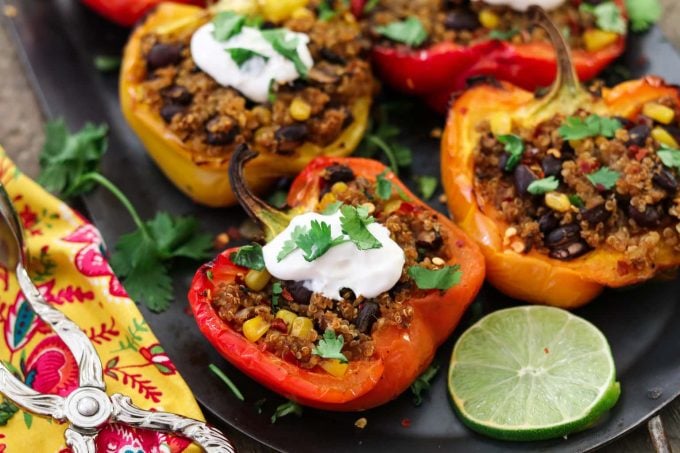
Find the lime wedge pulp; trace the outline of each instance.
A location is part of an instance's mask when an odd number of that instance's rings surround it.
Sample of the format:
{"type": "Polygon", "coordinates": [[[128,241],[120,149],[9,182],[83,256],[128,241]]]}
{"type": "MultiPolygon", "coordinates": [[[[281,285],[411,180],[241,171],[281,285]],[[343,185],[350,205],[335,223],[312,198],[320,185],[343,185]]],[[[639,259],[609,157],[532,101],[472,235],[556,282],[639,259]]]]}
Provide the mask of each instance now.
{"type": "Polygon", "coordinates": [[[453,350],[449,372],[449,388],[455,407],[463,422],[471,429],[495,438],[506,440],[539,440],[563,436],[589,427],[616,403],[621,393],[610,348],[604,335],[592,324],[562,309],[539,306],[523,306],[496,311],[486,316],[462,334],[453,350]]]}

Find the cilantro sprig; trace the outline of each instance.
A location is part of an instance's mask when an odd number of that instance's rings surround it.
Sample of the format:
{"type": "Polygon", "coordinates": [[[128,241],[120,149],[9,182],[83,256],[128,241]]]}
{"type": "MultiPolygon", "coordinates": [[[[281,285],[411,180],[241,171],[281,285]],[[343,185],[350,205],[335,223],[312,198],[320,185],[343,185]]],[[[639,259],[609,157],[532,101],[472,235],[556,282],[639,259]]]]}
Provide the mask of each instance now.
{"type": "Polygon", "coordinates": [[[424,43],[428,36],[428,34],[420,20],[416,17],[411,16],[402,21],[396,21],[383,26],[378,26],[373,30],[380,35],[385,37],[393,41],[405,44],[412,47],[417,47],[424,43]]]}
{"type": "Polygon", "coordinates": [[[587,3],[581,3],[579,10],[592,14],[595,18],[598,28],[604,31],[614,32],[620,34],[625,34],[626,30],[626,23],[621,10],[613,1],[607,1],[596,5],[592,5],[587,3]]]}
{"type": "Polygon", "coordinates": [[[46,141],[40,156],[40,175],[38,179],[47,189],[63,198],[73,198],[90,192],[98,185],[106,189],[121,203],[131,216],[137,228],[132,232],[121,236],[115,246],[111,261],[114,271],[123,279],[123,283],[131,299],[144,302],[150,310],[157,312],[167,309],[173,296],[172,283],[169,273],[171,265],[179,258],[201,260],[209,257],[213,239],[208,235],[199,232],[198,222],[195,218],[173,216],[165,212],[158,212],[153,219],[144,222],[130,201],[120,189],[98,171],[101,159],[107,148],[106,134],[107,126],[88,124],[77,133],[71,134],[62,120],[46,123],[46,141]]]}
{"type": "Polygon", "coordinates": [[[563,139],[568,140],[578,140],[590,137],[602,136],[608,138],[614,137],[616,131],[622,127],[621,123],[618,119],[602,117],[598,115],[592,114],[583,120],[578,117],[568,117],[565,122],[558,130],[563,139]]]}
{"type": "Polygon", "coordinates": [[[276,423],[277,420],[283,417],[288,415],[293,414],[299,417],[302,416],[303,408],[298,404],[290,400],[276,407],[274,414],[271,417],[271,424],[276,423]]]}
{"type": "Polygon", "coordinates": [[[326,359],[336,359],[343,363],[347,363],[348,361],[347,357],[341,352],[344,345],[344,337],[341,335],[336,336],[335,332],[331,329],[326,329],[323,336],[319,341],[318,345],[313,349],[312,353],[326,359]]]}
{"type": "Polygon", "coordinates": [[[411,384],[410,389],[413,394],[413,401],[416,406],[420,406],[423,401],[422,396],[423,392],[428,391],[431,387],[431,383],[434,378],[440,369],[440,365],[436,364],[432,364],[411,384]]]}
{"type": "Polygon", "coordinates": [[[215,365],[211,363],[209,366],[210,371],[216,375],[232,392],[236,397],[239,400],[243,402],[245,399],[242,393],[235,384],[220,368],[215,365]]]}
{"type": "Polygon", "coordinates": [[[626,0],[626,7],[631,25],[631,29],[635,32],[642,32],[648,29],[660,19],[663,11],[659,0],[626,0]]]}
{"type": "Polygon", "coordinates": [[[513,134],[505,134],[497,137],[497,140],[504,145],[504,149],[508,156],[504,169],[507,171],[512,171],[520,162],[525,149],[525,144],[521,137],[513,134]]]}
{"type": "Polygon", "coordinates": [[[408,274],[415,282],[418,288],[423,289],[433,289],[446,290],[460,283],[462,273],[460,269],[460,265],[454,265],[452,266],[445,266],[439,269],[430,269],[419,266],[410,266],[408,270],[408,274]]]}
{"type": "Polygon", "coordinates": [[[368,214],[368,209],[360,206],[356,207],[345,205],[340,208],[342,214],[340,219],[343,233],[347,234],[351,240],[359,250],[364,250],[382,248],[382,244],[366,227],[376,220],[368,214]]]}
{"type": "Polygon", "coordinates": [[[242,29],[246,24],[246,16],[230,11],[225,11],[217,14],[212,21],[214,27],[213,36],[218,41],[226,41],[232,37],[240,33],[242,29]]]}
{"type": "Polygon", "coordinates": [[[611,190],[616,184],[621,175],[620,173],[607,167],[603,167],[598,170],[585,176],[598,189],[611,190]]]}
{"type": "Polygon", "coordinates": [[[532,181],[527,188],[527,192],[533,195],[537,195],[542,194],[556,190],[559,186],[559,180],[554,176],[549,176],[549,177],[532,181]]]}
{"type": "Polygon", "coordinates": [[[412,150],[408,147],[395,141],[401,132],[399,128],[390,122],[389,113],[400,106],[395,103],[384,103],[379,106],[369,124],[368,130],[358,148],[356,155],[364,157],[373,157],[380,151],[386,158],[392,171],[398,175],[401,168],[409,167],[413,161],[412,150]]]}
{"type": "Polygon", "coordinates": [[[672,148],[664,144],[662,144],[660,148],[657,152],[657,154],[662,162],[666,167],[673,168],[680,168],[680,150],[672,148]]]}
{"type": "Polygon", "coordinates": [[[268,57],[250,49],[244,48],[229,48],[228,51],[230,55],[232,60],[241,68],[245,63],[253,58],[257,57],[262,58],[266,61],[268,57]]]}
{"type": "Polygon", "coordinates": [[[255,243],[243,246],[229,256],[234,264],[251,269],[259,271],[263,270],[265,267],[265,263],[262,251],[262,245],[255,243]]]}
{"type": "Polygon", "coordinates": [[[438,185],[438,178],[431,176],[420,176],[416,178],[416,182],[420,193],[425,200],[431,199],[437,189],[438,185]]]}
{"type": "Polygon", "coordinates": [[[332,247],[348,241],[342,236],[332,238],[330,225],[324,221],[312,220],[309,227],[305,227],[299,225],[294,228],[289,239],[285,241],[282,249],[277,256],[277,260],[281,261],[296,249],[302,250],[304,259],[309,262],[313,261],[322,256],[332,247]]]}
{"type": "Polygon", "coordinates": [[[308,73],[308,68],[302,60],[297,49],[299,42],[299,40],[296,36],[289,40],[288,31],[280,28],[276,29],[263,30],[261,33],[264,39],[268,41],[272,46],[274,50],[285,58],[291,61],[294,65],[296,70],[301,77],[306,78],[308,73]]]}

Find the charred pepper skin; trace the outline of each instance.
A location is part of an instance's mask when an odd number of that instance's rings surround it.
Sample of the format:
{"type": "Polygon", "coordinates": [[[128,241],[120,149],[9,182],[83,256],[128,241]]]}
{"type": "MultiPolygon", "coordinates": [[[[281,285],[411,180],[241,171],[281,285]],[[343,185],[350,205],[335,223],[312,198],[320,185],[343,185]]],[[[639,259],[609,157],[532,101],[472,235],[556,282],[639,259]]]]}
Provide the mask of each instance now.
{"type": "MultiPolygon", "coordinates": [[[[537,100],[532,93],[508,83],[479,85],[465,92],[455,101],[450,109],[441,145],[442,179],[449,208],[458,225],[479,243],[486,258],[488,281],[507,295],[522,300],[567,308],[582,306],[598,295],[604,287],[620,287],[646,281],[654,276],[654,270],[621,272],[626,261],[623,254],[604,248],[598,248],[570,261],[561,261],[534,250],[524,253],[518,253],[503,245],[503,236],[509,226],[495,207],[475,193],[475,154],[480,135],[475,128],[483,120],[493,115],[509,115],[517,125],[530,127],[557,113],[568,115],[581,107],[603,116],[630,118],[639,113],[645,103],[664,97],[669,97],[680,103],[680,93],[677,87],[668,85],[656,76],[622,83],[612,89],[604,89],[600,99],[582,90],[570,65],[566,44],[555,42],[562,59],[560,73],[551,93],[537,100]]],[[[680,265],[680,255],[669,247],[660,247],[657,256],[657,271],[680,265]]]]}
{"type": "MultiPolygon", "coordinates": [[[[145,14],[165,0],[82,0],[84,3],[104,17],[117,24],[126,27],[134,26],[145,14]]],[[[205,4],[205,0],[172,0],[178,3],[185,3],[200,6],[205,4]]]]}
{"type": "MultiPolygon", "coordinates": [[[[371,359],[351,362],[346,376],[334,377],[322,370],[305,370],[268,352],[263,352],[255,343],[251,343],[222,320],[212,307],[209,295],[220,282],[233,283],[239,274],[244,275],[248,270],[234,265],[229,258],[234,249],[226,250],[196,273],[188,297],[196,320],[202,332],[224,357],[246,374],[272,390],[301,404],[322,409],[341,411],[354,411],[367,409],[386,403],[401,394],[429,365],[437,348],[451,333],[482,285],[484,274],[484,259],[476,244],[446,217],[436,212],[444,234],[451,258],[449,264],[460,264],[462,273],[462,282],[446,291],[430,290],[423,296],[410,301],[413,311],[413,319],[408,328],[384,324],[375,328],[372,334],[376,350],[371,359]],[[208,278],[206,270],[211,270],[212,279],[208,278]]],[[[312,161],[294,181],[288,195],[288,203],[294,212],[308,211],[319,201],[324,170],[332,164],[342,164],[358,175],[374,181],[386,168],[382,163],[362,158],[333,158],[321,157],[312,161]]],[[[386,177],[410,199],[409,208],[431,210],[425,203],[417,199],[392,173],[386,177]]],[[[251,207],[258,215],[259,206],[251,207]]]]}
{"type": "MultiPolygon", "coordinates": [[[[466,46],[450,42],[440,42],[426,48],[414,49],[403,45],[389,46],[374,45],[371,54],[372,61],[380,78],[387,84],[400,91],[421,97],[435,110],[442,113],[446,112],[452,95],[466,88],[468,80],[484,76],[498,80],[506,81],[530,91],[550,85],[556,76],[556,62],[554,52],[549,42],[518,44],[505,41],[486,39],[466,46]]],[[[623,53],[625,46],[625,36],[621,34],[615,42],[597,51],[577,50],[573,52],[573,61],[580,80],[586,81],[595,77],[607,66],[623,53]]],[[[352,0],[352,10],[357,17],[361,17],[366,0],[352,0]]],[[[624,0],[616,0],[616,4],[625,13],[624,0]]]]}
{"type": "MultiPolygon", "coordinates": [[[[146,20],[134,30],[125,49],[120,76],[119,92],[122,111],[124,116],[158,166],[177,188],[199,204],[215,207],[231,206],[237,203],[228,176],[230,155],[217,157],[199,155],[170,130],[160,113],[150,108],[144,101],[140,85],[146,78],[146,63],[142,57],[141,42],[143,36],[154,31],[166,30],[173,27],[194,27],[209,20],[210,14],[207,10],[193,6],[170,3],[163,3],[147,16],[146,20]]],[[[261,151],[257,159],[251,163],[246,178],[249,186],[260,193],[281,177],[295,175],[317,156],[341,157],[351,154],[361,140],[366,129],[372,98],[364,97],[356,100],[350,107],[353,120],[333,143],[323,147],[307,141],[288,154],[261,151]]]]}

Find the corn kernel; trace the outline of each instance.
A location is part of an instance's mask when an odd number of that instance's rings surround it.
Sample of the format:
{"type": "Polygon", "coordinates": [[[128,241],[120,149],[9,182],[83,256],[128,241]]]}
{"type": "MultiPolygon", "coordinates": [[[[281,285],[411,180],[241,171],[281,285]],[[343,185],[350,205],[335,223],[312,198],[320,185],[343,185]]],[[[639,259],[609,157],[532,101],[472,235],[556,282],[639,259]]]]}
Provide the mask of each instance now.
{"type": "Polygon", "coordinates": [[[292,118],[298,121],[304,121],[310,118],[311,112],[311,106],[300,97],[294,98],[289,107],[289,112],[292,118]]]}
{"type": "Polygon", "coordinates": [[[336,359],[328,359],[320,362],[318,365],[328,373],[336,377],[340,377],[344,376],[348,368],[348,363],[343,363],[336,359]]]}
{"type": "Polygon", "coordinates": [[[298,316],[293,320],[292,325],[290,332],[293,336],[303,339],[309,339],[313,328],[313,324],[311,319],[306,317],[302,317],[298,316]]]}
{"type": "Polygon", "coordinates": [[[276,314],[276,318],[282,319],[286,324],[288,328],[288,332],[290,332],[292,327],[293,322],[297,316],[296,314],[288,310],[284,309],[280,309],[276,314]]]}
{"type": "Polygon", "coordinates": [[[598,51],[614,43],[618,40],[620,35],[614,32],[600,30],[598,29],[591,29],[593,30],[588,30],[583,33],[583,39],[586,50],[591,51],[598,51]]]}
{"type": "Polygon", "coordinates": [[[510,115],[504,113],[498,112],[491,115],[489,120],[490,124],[491,131],[495,137],[502,135],[510,134],[512,130],[512,123],[510,115]]]}
{"type": "Polygon", "coordinates": [[[488,29],[494,29],[498,27],[500,23],[500,19],[498,15],[489,9],[483,9],[479,14],[478,19],[482,26],[488,29]]]}
{"type": "Polygon", "coordinates": [[[260,315],[250,319],[243,323],[242,329],[245,337],[251,342],[255,342],[263,336],[270,328],[270,324],[265,321],[260,315]]]}
{"type": "Polygon", "coordinates": [[[336,182],[331,188],[331,192],[336,195],[345,192],[348,188],[347,184],[343,182],[336,182]]]}
{"type": "Polygon", "coordinates": [[[554,192],[549,192],[545,194],[545,204],[552,209],[559,212],[565,212],[570,210],[571,204],[568,196],[562,193],[554,192]]]}
{"type": "Polygon", "coordinates": [[[387,214],[392,214],[390,213],[397,211],[401,206],[402,202],[400,199],[396,199],[390,201],[385,204],[383,211],[387,214]]]}
{"type": "Polygon", "coordinates": [[[245,283],[248,288],[254,291],[259,291],[263,289],[267,284],[271,277],[269,273],[264,269],[260,271],[253,269],[248,271],[245,277],[245,283]]]}
{"type": "Polygon", "coordinates": [[[665,124],[670,124],[673,120],[675,116],[674,110],[668,107],[658,103],[654,102],[649,102],[644,105],[642,111],[644,115],[660,123],[665,124]]]}
{"type": "Polygon", "coordinates": [[[672,148],[676,149],[679,147],[678,143],[675,139],[669,132],[664,129],[660,127],[655,127],[651,132],[652,138],[658,142],[672,148]]]}
{"type": "Polygon", "coordinates": [[[256,15],[259,11],[258,0],[218,0],[212,7],[213,11],[218,12],[229,11],[244,15],[256,15]]]}
{"type": "Polygon", "coordinates": [[[293,19],[314,19],[315,16],[313,12],[309,9],[304,7],[300,7],[300,8],[295,9],[291,15],[292,20],[293,19]]]}
{"type": "Polygon", "coordinates": [[[265,20],[278,23],[291,17],[295,11],[306,6],[309,0],[265,0],[261,2],[261,10],[265,20]]]}

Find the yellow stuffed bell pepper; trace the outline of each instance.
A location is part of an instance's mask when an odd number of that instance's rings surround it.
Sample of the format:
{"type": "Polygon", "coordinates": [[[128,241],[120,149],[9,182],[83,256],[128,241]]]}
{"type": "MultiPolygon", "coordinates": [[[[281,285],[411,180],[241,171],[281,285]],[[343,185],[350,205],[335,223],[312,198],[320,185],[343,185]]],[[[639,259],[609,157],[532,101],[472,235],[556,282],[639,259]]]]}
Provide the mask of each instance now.
{"type": "MultiPolygon", "coordinates": [[[[210,206],[229,206],[236,203],[227,172],[232,151],[241,143],[246,143],[260,154],[246,173],[247,184],[258,192],[264,190],[278,178],[295,175],[317,156],[341,157],[350,154],[359,143],[365,131],[375,86],[369,65],[365,59],[366,43],[361,39],[358,25],[349,12],[339,11],[323,21],[316,17],[314,4],[304,6],[300,0],[292,2],[273,2],[238,4],[239,14],[170,3],[161,4],[132,34],[125,49],[120,79],[120,95],[123,114],[161,170],[183,192],[198,203],[210,206]],[[192,35],[199,29],[212,22],[217,25],[218,15],[226,15],[226,20],[239,19],[242,27],[259,28],[258,17],[268,19],[266,28],[278,27],[286,33],[292,31],[309,36],[308,48],[314,63],[305,76],[284,84],[271,84],[267,102],[254,102],[230,87],[221,85],[196,65],[191,52],[192,35]]],[[[230,58],[226,50],[223,58],[230,58]]]]}

